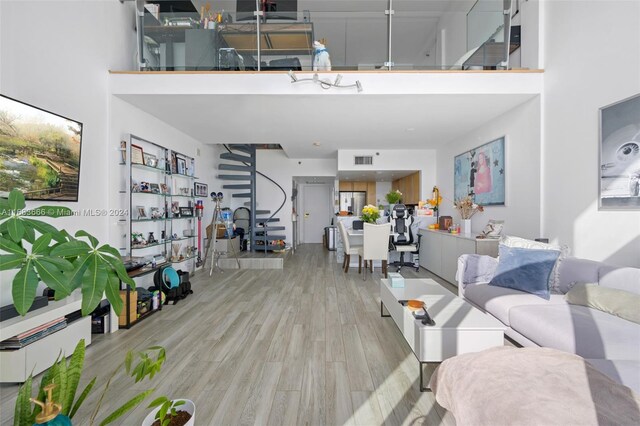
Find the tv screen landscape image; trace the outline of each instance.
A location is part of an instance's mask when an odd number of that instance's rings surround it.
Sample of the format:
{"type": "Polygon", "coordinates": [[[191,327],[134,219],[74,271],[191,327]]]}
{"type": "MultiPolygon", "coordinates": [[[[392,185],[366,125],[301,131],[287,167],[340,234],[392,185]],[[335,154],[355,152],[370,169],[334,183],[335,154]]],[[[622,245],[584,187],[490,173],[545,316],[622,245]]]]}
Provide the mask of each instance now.
{"type": "Polygon", "coordinates": [[[13,188],[21,190],[27,200],[78,201],[78,196],[82,133],[82,123],[70,119],[4,96],[0,94],[0,196],[6,197],[13,188]]]}

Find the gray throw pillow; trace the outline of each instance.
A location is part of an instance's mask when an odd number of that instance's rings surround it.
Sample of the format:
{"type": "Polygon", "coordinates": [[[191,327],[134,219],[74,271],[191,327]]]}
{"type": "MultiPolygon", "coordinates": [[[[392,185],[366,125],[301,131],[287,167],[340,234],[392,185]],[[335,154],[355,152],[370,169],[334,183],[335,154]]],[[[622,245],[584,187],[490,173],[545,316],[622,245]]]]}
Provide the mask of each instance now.
{"type": "Polygon", "coordinates": [[[567,302],[571,304],[584,306],[596,309],[627,320],[635,323],[640,324],[640,295],[625,291],[601,286],[593,283],[576,283],[565,296],[567,302]]]}

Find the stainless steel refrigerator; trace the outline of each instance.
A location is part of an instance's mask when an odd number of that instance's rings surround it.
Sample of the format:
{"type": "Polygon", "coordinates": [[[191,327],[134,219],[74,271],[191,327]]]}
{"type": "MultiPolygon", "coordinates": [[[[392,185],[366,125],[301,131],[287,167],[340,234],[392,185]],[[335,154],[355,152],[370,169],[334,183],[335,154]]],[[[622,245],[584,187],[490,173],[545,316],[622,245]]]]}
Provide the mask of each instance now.
{"type": "Polygon", "coordinates": [[[346,192],[340,191],[340,210],[352,212],[354,215],[359,216],[361,213],[363,208],[366,204],[366,192],[346,192]]]}

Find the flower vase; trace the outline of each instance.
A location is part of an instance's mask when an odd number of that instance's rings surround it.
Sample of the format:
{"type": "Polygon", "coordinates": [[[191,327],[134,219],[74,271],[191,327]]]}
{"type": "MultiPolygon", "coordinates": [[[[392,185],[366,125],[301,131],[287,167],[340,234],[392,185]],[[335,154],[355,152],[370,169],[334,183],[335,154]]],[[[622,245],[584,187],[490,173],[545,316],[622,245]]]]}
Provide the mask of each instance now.
{"type": "Polygon", "coordinates": [[[471,219],[462,219],[461,222],[461,233],[466,235],[470,235],[471,233],[471,219]]]}

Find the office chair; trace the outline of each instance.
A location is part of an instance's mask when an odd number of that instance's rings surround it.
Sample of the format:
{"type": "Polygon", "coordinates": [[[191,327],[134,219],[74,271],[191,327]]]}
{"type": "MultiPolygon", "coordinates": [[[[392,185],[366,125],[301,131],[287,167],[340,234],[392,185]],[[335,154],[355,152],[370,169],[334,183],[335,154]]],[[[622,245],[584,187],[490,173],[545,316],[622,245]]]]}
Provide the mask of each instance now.
{"type": "MultiPolygon", "coordinates": [[[[411,229],[414,219],[409,213],[404,204],[396,204],[391,212],[390,221],[392,225],[391,250],[396,251],[400,253],[400,261],[393,264],[398,266],[398,273],[404,265],[405,266],[404,256],[406,252],[413,254],[418,253],[420,236],[414,245],[413,233],[411,229]]],[[[420,267],[412,262],[412,266],[418,271],[420,267]]]]}

